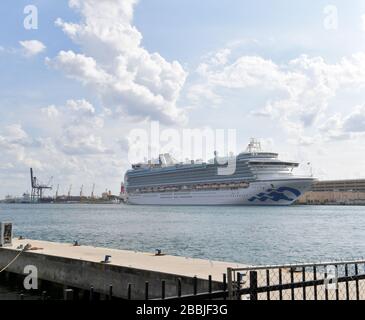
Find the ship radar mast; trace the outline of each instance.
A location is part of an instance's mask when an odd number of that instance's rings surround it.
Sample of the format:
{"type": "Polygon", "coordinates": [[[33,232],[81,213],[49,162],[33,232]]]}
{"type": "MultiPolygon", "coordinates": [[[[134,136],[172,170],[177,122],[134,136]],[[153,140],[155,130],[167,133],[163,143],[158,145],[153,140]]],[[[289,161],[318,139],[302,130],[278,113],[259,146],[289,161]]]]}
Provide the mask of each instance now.
{"type": "Polygon", "coordinates": [[[247,152],[252,154],[256,154],[262,151],[261,146],[261,145],[260,141],[254,138],[251,138],[250,142],[247,148],[247,152]]]}

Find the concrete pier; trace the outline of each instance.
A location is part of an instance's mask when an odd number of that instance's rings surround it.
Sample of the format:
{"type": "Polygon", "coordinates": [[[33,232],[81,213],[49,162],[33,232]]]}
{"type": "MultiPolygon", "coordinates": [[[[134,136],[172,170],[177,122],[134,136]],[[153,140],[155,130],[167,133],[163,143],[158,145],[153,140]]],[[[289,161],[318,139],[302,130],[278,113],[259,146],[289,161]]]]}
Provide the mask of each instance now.
{"type": "Polygon", "coordinates": [[[7,265],[20,251],[21,246],[31,245],[31,249],[23,252],[7,270],[12,273],[23,275],[25,266],[31,265],[36,267],[38,271],[38,279],[44,280],[65,286],[82,290],[90,290],[91,285],[95,292],[101,294],[108,294],[110,285],[113,285],[113,296],[121,298],[128,298],[128,285],[132,283],[132,299],[145,299],[145,283],[149,282],[149,298],[161,298],[161,281],[164,280],[166,284],[166,296],[176,296],[178,279],[181,280],[182,294],[191,294],[193,290],[194,277],[198,277],[198,292],[208,292],[208,276],[212,275],[212,290],[222,289],[222,279],[228,267],[241,268],[246,266],[235,263],[221,262],[165,255],[157,256],[153,253],[145,253],[87,246],[73,246],[73,244],[57,243],[25,239],[22,240],[14,240],[12,246],[0,248],[0,269],[7,265]],[[103,263],[105,256],[111,256],[110,263],[103,263]]]}

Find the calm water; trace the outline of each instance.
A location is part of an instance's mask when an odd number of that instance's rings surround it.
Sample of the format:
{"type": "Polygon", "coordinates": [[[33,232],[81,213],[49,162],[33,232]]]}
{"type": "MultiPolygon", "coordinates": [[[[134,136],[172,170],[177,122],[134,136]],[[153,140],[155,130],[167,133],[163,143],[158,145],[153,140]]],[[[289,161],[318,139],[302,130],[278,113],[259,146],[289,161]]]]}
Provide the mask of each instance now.
{"type": "Polygon", "coordinates": [[[183,256],[195,257],[252,264],[274,264],[294,262],[314,262],[335,259],[361,258],[365,256],[365,207],[340,207],[294,206],[286,208],[240,207],[160,207],[113,205],[20,205],[10,205],[0,204],[0,221],[13,221],[16,236],[61,242],[72,242],[76,240],[83,244],[141,251],[153,252],[158,248],[169,254],[183,256]]]}

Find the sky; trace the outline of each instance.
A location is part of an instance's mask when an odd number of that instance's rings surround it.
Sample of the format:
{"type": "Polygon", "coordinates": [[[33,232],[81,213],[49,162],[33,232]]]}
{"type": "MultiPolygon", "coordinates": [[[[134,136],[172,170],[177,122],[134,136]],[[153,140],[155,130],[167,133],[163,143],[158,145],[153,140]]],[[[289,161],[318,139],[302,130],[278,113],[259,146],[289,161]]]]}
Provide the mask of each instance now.
{"type": "MultiPolygon", "coordinates": [[[[66,193],[71,184],[76,195],[83,183],[85,193],[90,193],[95,182],[97,194],[107,190],[117,193],[125,172],[135,159],[154,157],[167,150],[180,160],[189,158],[190,153],[183,141],[188,131],[225,132],[226,142],[205,146],[204,160],[217,149],[224,153],[243,151],[252,136],[261,140],[264,149],[280,153],[283,158],[300,161],[302,170],[310,170],[319,179],[365,178],[365,1],[353,0],[350,4],[344,1],[236,0],[219,1],[133,0],[63,0],[55,1],[37,0],[17,1],[3,0],[0,7],[0,180],[0,199],[8,194],[17,195],[30,190],[29,168],[33,167],[39,179],[46,183],[52,177],[52,186],[60,185],[60,193],[66,193]],[[140,148],[144,140],[136,137],[136,131],[147,133],[149,149],[140,148]],[[151,137],[157,125],[159,136],[157,140],[151,137]],[[235,130],[235,139],[227,138],[229,130],[235,130]]],[[[191,151],[191,159],[197,154],[191,151]]]]}

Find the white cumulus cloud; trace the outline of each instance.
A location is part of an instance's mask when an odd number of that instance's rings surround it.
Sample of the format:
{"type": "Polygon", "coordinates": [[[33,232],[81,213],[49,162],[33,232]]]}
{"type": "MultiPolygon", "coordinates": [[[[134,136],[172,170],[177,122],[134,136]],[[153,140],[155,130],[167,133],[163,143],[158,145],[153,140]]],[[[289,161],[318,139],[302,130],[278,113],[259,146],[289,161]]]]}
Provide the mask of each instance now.
{"type": "Polygon", "coordinates": [[[41,112],[45,114],[50,118],[57,118],[59,116],[59,112],[56,106],[55,105],[51,105],[49,106],[41,109],[41,112]]]}
{"type": "Polygon", "coordinates": [[[69,100],[67,101],[67,105],[71,110],[85,114],[93,115],[95,113],[95,109],[92,104],[85,100],[86,99],[83,99],[79,100],[69,100]]]}
{"type": "Polygon", "coordinates": [[[158,53],[150,53],[141,45],[142,35],[133,24],[133,11],[136,0],[117,0],[113,1],[105,0],[70,0],[69,5],[81,15],[81,20],[77,23],[66,22],[59,18],[55,23],[81,48],[81,53],[75,53],[71,51],[61,51],[55,58],[47,60],[48,64],[64,72],[67,76],[93,88],[94,92],[100,96],[104,105],[115,112],[138,118],[150,118],[168,122],[180,122],[185,120],[185,113],[177,104],[181,90],[188,75],[178,61],[168,62],[158,53]]]}
{"type": "Polygon", "coordinates": [[[25,41],[21,41],[19,42],[23,49],[26,56],[34,56],[39,54],[45,51],[46,47],[41,41],[35,40],[27,40],[25,41]]]}
{"type": "MultiPolygon", "coordinates": [[[[365,53],[358,53],[351,56],[342,58],[338,63],[327,62],[323,57],[311,57],[307,55],[302,55],[285,63],[280,64],[260,56],[241,56],[232,60],[222,59],[218,64],[216,60],[210,59],[202,62],[197,69],[197,74],[199,78],[190,89],[188,97],[193,103],[196,95],[203,96],[207,98],[211,97],[212,102],[226,101],[230,98],[226,95],[247,89],[251,96],[263,96],[268,98],[261,108],[256,108],[247,114],[263,118],[271,118],[278,121],[291,137],[295,136],[297,141],[301,140],[305,130],[317,131],[316,127],[324,127],[323,120],[330,117],[329,107],[331,102],[341,90],[349,90],[365,88],[365,53]],[[219,97],[218,93],[223,89],[229,90],[219,97]],[[194,89],[199,87],[199,91],[194,89]]],[[[346,118],[348,128],[343,124],[344,131],[351,132],[355,130],[360,131],[363,127],[362,117],[363,109],[356,109],[351,118],[346,118]]],[[[350,137],[343,132],[336,132],[336,136],[344,138],[350,137]]],[[[240,98],[244,100],[246,94],[242,93],[240,98]]],[[[313,141],[316,139],[306,139],[306,141],[313,141]]],[[[218,55],[225,51],[219,50],[218,55]]]]}
{"type": "Polygon", "coordinates": [[[365,30],[365,15],[364,13],[361,17],[362,28],[364,32],[365,30]]]}
{"type": "Polygon", "coordinates": [[[365,107],[364,105],[362,106],[357,106],[349,115],[344,118],[343,127],[344,131],[346,132],[361,133],[365,133],[365,107]]]}

